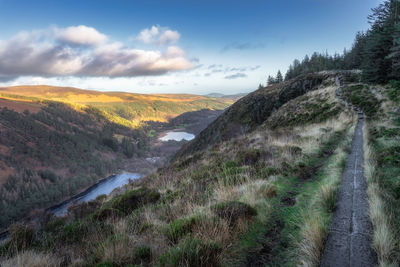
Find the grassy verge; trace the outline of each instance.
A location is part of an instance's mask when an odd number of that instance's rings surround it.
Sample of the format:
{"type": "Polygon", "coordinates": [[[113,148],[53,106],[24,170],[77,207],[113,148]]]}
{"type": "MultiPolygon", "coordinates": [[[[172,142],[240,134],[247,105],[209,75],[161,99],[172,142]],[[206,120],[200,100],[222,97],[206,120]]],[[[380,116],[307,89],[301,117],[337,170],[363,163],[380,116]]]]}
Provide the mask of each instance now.
{"type": "Polygon", "coordinates": [[[318,266],[322,255],[325,240],[327,236],[332,215],[336,205],[338,189],[339,188],[342,175],[351,144],[353,133],[354,135],[354,127],[351,127],[347,132],[343,141],[337,147],[334,154],[328,160],[318,177],[319,181],[310,186],[312,190],[305,190],[306,197],[302,201],[309,206],[301,211],[301,215],[298,246],[298,263],[302,266],[318,266]]]}
{"type": "Polygon", "coordinates": [[[386,177],[380,175],[381,171],[379,171],[377,164],[376,156],[370,136],[369,131],[370,130],[369,125],[365,122],[363,131],[364,137],[364,168],[368,186],[368,192],[370,207],[370,215],[374,230],[373,243],[378,256],[379,264],[381,266],[396,266],[396,260],[398,263],[398,257],[396,257],[396,242],[398,245],[398,241],[396,237],[392,213],[390,210],[390,205],[391,199],[390,193],[386,191],[382,182],[386,177]]]}
{"type": "Polygon", "coordinates": [[[354,127],[350,127],[347,131],[334,132],[327,136],[320,146],[308,156],[295,163],[307,175],[299,175],[298,170],[294,167],[288,177],[280,177],[273,183],[277,188],[277,196],[269,202],[269,209],[264,211],[269,216],[264,216],[265,220],[258,219],[250,226],[248,231],[241,236],[239,249],[236,253],[235,260],[226,265],[238,264],[255,265],[260,264],[272,266],[295,266],[299,265],[310,266],[318,266],[330,223],[332,214],[336,206],[337,192],[354,131],[354,127]]]}

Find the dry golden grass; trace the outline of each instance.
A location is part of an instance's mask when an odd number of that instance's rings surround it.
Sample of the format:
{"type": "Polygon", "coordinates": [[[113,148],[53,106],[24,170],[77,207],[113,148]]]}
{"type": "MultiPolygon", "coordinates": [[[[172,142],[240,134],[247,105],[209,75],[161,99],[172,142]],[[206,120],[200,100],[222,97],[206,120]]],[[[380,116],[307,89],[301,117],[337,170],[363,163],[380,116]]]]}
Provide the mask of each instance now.
{"type": "Polygon", "coordinates": [[[300,240],[298,243],[298,253],[299,265],[304,266],[319,266],[324,246],[324,242],[328,233],[329,221],[329,213],[332,213],[336,202],[337,194],[341,179],[343,170],[343,166],[348,154],[346,150],[351,144],[352,137],[354,133],[355,120],[350,117],[345,120],[348,124],[341,122],[332,123],[333,127],[338,127],[338,129],[347,128],[346,138],[342,141],[326,165],[323,169],[323,178],[317,191],[308,209],[303,210],[300,228],[300,240]]]}
{"type": "Polygon", "coordinates": [[[324,245],[324,241],[326,237],[327,232],[324,226],[324,221],[320,215],[316,215],[314,212],[304,211],[303,216],[303,220],[304,222],[301,227],[301,231],[302,241],[298,244],[299,256],[299,265],[307,267],[318,266],[320,261],[321,256],[324,245]]]}
{"type": "Polygon", "coordinates": [[[363,130],[364,144],[363,143],[364,155],[364,170],[368,185],[368,192],[370,208],[370,215],[374,230],[374,234],[373,241],[375,249],[377,253],[380,266],[396,266],[392,261],[391,263],[391,258],[396,248],[396,243],[392,235],[393,230],[390,224],[390,214],[385,213],[385,204],[381,196],[385,193],[380,188],[375,170],[376,166],[376,163],[372,149],[369,144],[368,122],[365,122],[363,130]]]}
{"type": "Polygon", "coordinates": [[[43,253],[30,250],[19,253],[14,257],[10,259],[8,259],[2,262],[0,262],[0,266],[5,267],[20,267],[18,266],[25,267],[54,267],[61,266],[61,260],[52,255],[47,253],[43,253]]]}

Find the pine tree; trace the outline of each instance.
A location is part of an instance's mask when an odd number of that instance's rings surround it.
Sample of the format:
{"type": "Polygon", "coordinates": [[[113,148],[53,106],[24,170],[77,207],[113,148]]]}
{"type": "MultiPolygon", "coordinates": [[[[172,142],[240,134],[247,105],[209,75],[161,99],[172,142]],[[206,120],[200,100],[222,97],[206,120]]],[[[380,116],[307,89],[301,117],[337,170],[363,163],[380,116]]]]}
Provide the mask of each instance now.
{"type": "Polygon", "coordinates": [[[273,78],[273,77],[269,75],[267,81],[267,85],[271,85],[276,83],[275,78],[273,78]]]}
{"type": "Polygon", "coordinates": [[[390,53],[387,58],[391,60],[391,68],[390,78],[396,79],[400,79],[400,20],[399,16],[400,12],[400,1],[396,0],[392,4],[392,9],[394,24],[392,38],[393,36],[393,44],[390,50],[390,53]]]}
{"type": "Polygon", "coordinates": [[[283,82],[283,78],[282,74],[280,70],[278,70],[275,80],[276,83],[280,83],[283,82]]]}
{"type": "Polygon", "coordinates": [[[391,61],[392,65],[392,67],[391,65],[392,71],[390,77],[396,79],[400,79],[400,23],[395,24],[395,31],[393,37],[393,45],[391,49],[391,52],[388,57],[391,61]]]}
{"type": "Polygon", "coordinates": [[[371,25],[371,29],[367,34],[367,38],[364,50],[363,58],[361,66],[363,70],[363,79],[368,82],[379,83],[383,83],[387,82],[392,72],[392,60],[390,56],[393,43],[396,22],[398,18],[399,5],[397,0],[393,0],[389,1],[385,1],[376,8],[372,9],[372,13],[368,18],[371,25]]]}

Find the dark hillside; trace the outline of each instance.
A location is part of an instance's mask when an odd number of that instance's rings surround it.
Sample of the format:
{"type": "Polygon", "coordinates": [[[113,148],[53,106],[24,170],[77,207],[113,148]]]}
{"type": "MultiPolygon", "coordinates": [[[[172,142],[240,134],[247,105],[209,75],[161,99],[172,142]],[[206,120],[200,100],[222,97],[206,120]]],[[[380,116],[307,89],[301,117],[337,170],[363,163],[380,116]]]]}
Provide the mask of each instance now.
{"type": "MultiPolygon", "coordinates": [[[[67,197],[105,177],[121,166],[125,159],[139,156],[145,151],[148,139],[143,131],[139,129],[135,130],[109,122],[98,110],[89,108],[79,111],[75,110],[65,103],[47,101],[37,105],[35,114],[27,109],[23,112],[18,112],[6,107],[0,108],[0,200],[0,209],[2,213],[0,220],[0,229],[6,226],[11,222],[26,215],[34,208],[44,208],[67,197]],[[120,142],[114,136],[123,136],[124,141],[120,142]]],[[[15,105],[24,105],[16,101],[15,105]]]]}
{"type": "Polygon", "coordinates": [[[315,74],[306,74],[280,84],[276,84],[266,87],[261,88],[242,98],[229,108],[216,120],[206,129],[199,134],[194,140],[183,147],[177,155],[177,157],[190,154],[195,151],[200,151],[217,142],[227,140],[251,131],[255,127],[261,124],[276,110],[288,101],[304,94],[309,91],[317,89],[322,82],[328,78],[332,78],[331,82],[334,83],[334,75],[326,73],[317,73],[315,74]]]}

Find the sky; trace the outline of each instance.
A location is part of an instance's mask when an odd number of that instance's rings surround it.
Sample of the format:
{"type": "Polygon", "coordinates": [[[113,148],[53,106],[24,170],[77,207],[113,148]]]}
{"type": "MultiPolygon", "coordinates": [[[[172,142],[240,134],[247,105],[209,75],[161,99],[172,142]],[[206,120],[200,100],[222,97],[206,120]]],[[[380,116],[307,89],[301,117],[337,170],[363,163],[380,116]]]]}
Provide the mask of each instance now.
{"type": "Polygon", "coordinates": [[[254,91],[260,84],[265,84],[268,75],[275,75],[279,69],[284,73],[295,58],[301,59],[307,54],[315,52],[341,53],[344,48],[351,48],[356,32],[368,30],[367,15],[383,0],[192,0],[85,0],[46,0],[0,0],[0,86],[42,84],[108,91],[125,91],[139,93],[180,93],[203,94],[214,93],[233,94],[254,91]]]}

